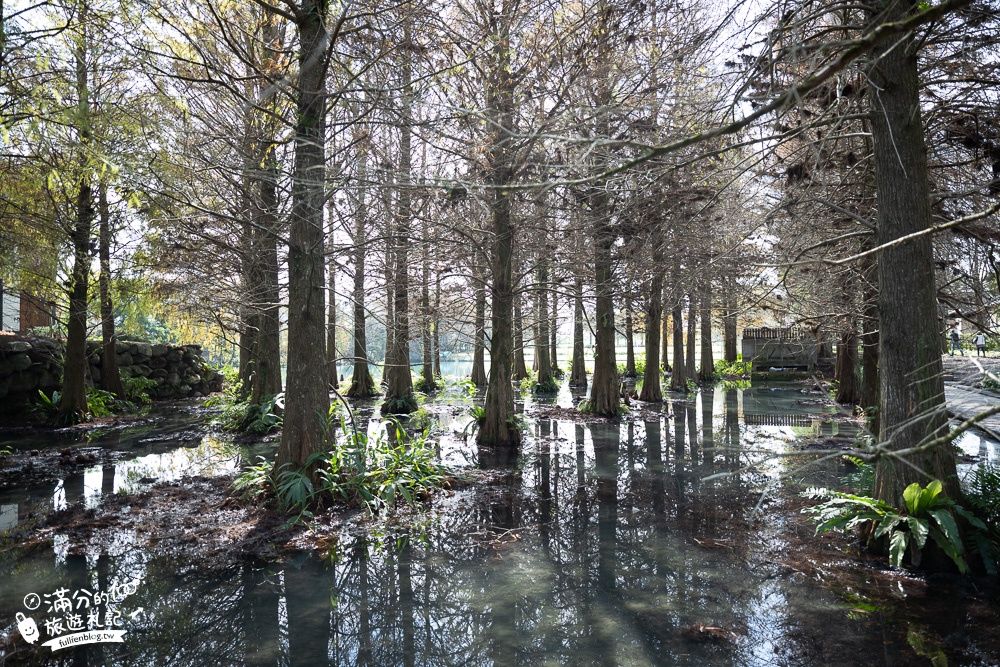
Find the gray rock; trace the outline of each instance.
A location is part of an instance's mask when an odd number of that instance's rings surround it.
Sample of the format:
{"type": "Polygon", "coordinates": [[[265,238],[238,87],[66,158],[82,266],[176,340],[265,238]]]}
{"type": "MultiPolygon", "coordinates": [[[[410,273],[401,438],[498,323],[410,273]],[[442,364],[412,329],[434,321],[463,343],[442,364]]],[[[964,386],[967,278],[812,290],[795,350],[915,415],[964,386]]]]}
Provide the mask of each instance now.
{"type": "Polygon", "coordinates": [[[131,366],[134,362],[131,353],[127,352],[118,355],[118,360],[119,366],[131,366]]]}
{"type": "Polygon", "coordinates": [[[131,351],[133,355],[138,354],[147,357],[153,356],[153,346],[149,343],[137,343],[135,347],[136,349],[131,351]]]}
{"type": "Polygon", "coordinates": [[[156,344],[151,346],[151,356],[158,357],[165,356],[168,352],[168,346],[161,344],[156,344]]]}
{"type": "Polygon", "coordinates": [[[181,384],[177,389],[178,395],[185,397],[191,394],[192,388],[190,385],[185,384],[181,384]]]}
{"type": "Polygon", "coordinates": [[[37,386],[38,379],[33,373],[21,371],[10,376],[9,381],[8,394],[32,392],[37,386]]]}
{"type": "Polygon", "coordinates": [[[10,354],[24,353],[32,350],[32,344],[26,341],[9,341],[11,342],[0,343],[0,351],[10,354]]]}
{"type": "Polygon", "coordinates": [[[117,341],[115,347],[115,352],[118,354],[122,354],[128,352],[131,348],[131,344],[127,342],[117,341]]]}
{"type": "Polygon", "coordinates": [[[25,353],[21,353],[8,357],[8,361],[13,372],[28,370],[32,365],[31,357],[25,353]]]}

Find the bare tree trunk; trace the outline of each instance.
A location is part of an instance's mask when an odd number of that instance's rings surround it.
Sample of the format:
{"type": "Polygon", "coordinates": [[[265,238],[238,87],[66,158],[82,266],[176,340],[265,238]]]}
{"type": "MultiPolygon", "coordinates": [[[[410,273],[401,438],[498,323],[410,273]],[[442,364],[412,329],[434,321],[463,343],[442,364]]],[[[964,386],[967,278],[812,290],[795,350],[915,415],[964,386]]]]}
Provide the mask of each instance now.
{"type": "Polygon", "coordinates": [[[282,437],[275,463],[275,470],[281,470],[286,463],[305,466],[310,455],[325,448],[327,432],[325,418],[329,411],[329,398],[325,359],[317,360],[317,351],[325,349],[324,247],[323,220],[325,181],[325,120],[326,102],[325,79],[329,36],[325,27],[326,5],[315,0],[302,0],[297,14],[299,35],[297,106],[295,130],[295,157],[292,178],[292,205],[288,243],[288,379],[282,437]]]}
{"type": "Polygon", "coordinates": [[[422,377],[423,391],[427,392],[436,390],[437,386],[434,373],[433,362],[433,350],[432,325],[429,288],[430,278],[429,253],[429,235],[428,224],[426,218],[422,222],[422,231],[421,312],[422,362],[422,377]]]}
{"type": "MultiPolygon", "coordinates": [[[[932,238],[925,235],[880,251],[878,259],[880,330],[880,440],[890,451],[908,450],[946,432],[949,420],[945,411],[932,238]]],[[[932,224],[924,132],[920,114],[919,81],[916,52],[919,42],[915,35],[886,37],[876,48],[869,74],[872,85],[871,121],[875,155],[878,214],[876,240],[879,246],[924,230],[932,224]]],[[[902,492],[911,482],[927,483],[928,476],[941,481],[948,496],[959,499],[961,493],[956,472],[955,456],[948,441],[902,456],[884,456],[877,460],[874,490],[876,498],[903,508],[902,492]]],[[[877,4],[879,15],[871,17],[877,23],[902,20],[916,5],[884,1],[877,4]]]]}
{"type": "Polygon", "coordinates": [[[336,302],[336,268],[333,226],[331,221],[327,239],[327,315],[326,333],[327,373],[329,386],[335,389],[339,384],[337,362],[338,358],[336,342],[337,313],[336,302]]]}
{"type": "Polygon", "coordinates": [[[712,345],[712,295],[710,278],[706,277],[703,282],[701,292],[700,355],[700,362],[699,379],[704,383],[711,383],[714,378],[714,361],[712,345]]]}
{"type": "Polygon", "coordinates": [[[513,380],[519,382],[529,376],[524,358],[524,338],[523,333],[524,329],[522,311],[522,296],[519,292],[515,297],[514,302],[514,315],[515,321],[514,328],[514,357],[513,380]]]}
{"type": "Polygon", "coordinates": [[[635,360],[633,323],[631,298],[626,299],[625,324],[626,352],[626,360],[624,377],[633,378],[637,376],[635,360]]]}
{"type": "Polygon", "coordinates": [[[551,321],[549,326],[550,338],[550,363],[553,373],[559,375],[561,372],[558,365],[557,357],[558,315],[558,293],[554,290],[550,290],[552,301],[550,313],[551,321]]]}
{"type": "Polygon", "coordinates": [[[86,392],[86,377],[88,366],[86,354],[87,319],[90,264],[90,240],[94,215],[91,185],[86,162],[90,161],[86,151],[92,137],[90,107],[88,94],[85,46],[81,42],[75,55],[76,65],[76,91],[79,97],[78,116],[81,150],[79,155],[81,172],[77,195],[76,218],[72,235],[74,261],[69,288],[69,304],[63,384],[59,405],[59,420],[66,422],[75,423],[88,419],[89,413],[86,392]]]}
{"type": "MultiPolygon", "coordinates": [[[[866,290],[865,297],[865,312],[862,319],[863,327],[861,336],[862,352],[862,379],[860,397],[860,404],[871,417],[868,426],[872,433],[878,434],[878,421],[877,408],[879,401],[878,395],[879,389],[878,369],[879,365],[879,328],[877,285],[872,285],[869,280],[869,286],[866,290]]],[[[877,279],[877,267],[871,266],[868,271],[872,280],[877,279]]]]}
{"type": "Polygon", "coordinates": [[[491,368],[484,409],[483,422],[478,432],[478,443],[510,450],[518,447],[521,441],[521,431],[515,417],[514,395],[511,380],[513,356],[513,303],[515,294],[512,273],[514,251],[513,244],[515,231],[511,215],[511,193],[506,187],[514,180],[512,138],[514,134],[514,83],[511,71],[511,55],[510,26],[515,3],[504,0],[493,22],[491,57],[487,66],[487,111],[493,130],[488,152],[489,182],[491,189],[490,214],[492,226],[492,295],[491,368]]]}
{"type": "Polygon", "coordinates": [[[858,337],[853,322],[849,322],[846,330],[842,332],[838,345],[835,374],[838,384],[838,389],[835,399],[836,403],[843,404],[856,405],[860,398],[860,390],[857,371],[858,351],[858,337]]]}
{"type": "MultiPolygon", "coordinates": [[[[385,373],[386,389],[382,410],[383,414],[408,414],[418,409],[413,388],[409,357],[409,315],[408,248],[410,241],[410,225],[413,213],[411,209],[413,100],[412,67],[411,54],[404,51],[400,68],[401,76],[402,104],[400,110],[400,139],[396,217],[393,236],[394,256],[393,287],[392,353],[387,360],[385,373]]],[[[409,21],[404,30],[404,43],[408,45],[412,38],[409,21]]]]}
{"type": "MultiPolygon", "coordinates": [[[[663,312],[661,319],[661,364],[663,372],[671,372],[671,366],[669,362],[669,355],[671,340],[671,334],[672,330],[671,319],[668,313],[663,312]]],[[[661,308],[665,309],[670,300],[665,288],[661,294],[661,308]]]]}
{"type": "Polygon", "coordinates": [[[675,287],[673,296],[674,302],[672,312],[673,360],[674,360],[670,386],[672,391],[686,391],[687,374],[684,361],[685,360],[683,340],[684,336],[683,323],[683,295],[679,294],[675,287]]]}
{"type": "Polygon", "coordinates": [[[486,346],[485,333],[486,291],[482,277],[477,275],[475,293],[475,328],[473,364],[471,377],[471,381],[478,387],[486,386],[488,382],[485,366],[485,350],[486,346]]]}
{"type": "Polygon", "coordinates": [[[595,285],[596,290],[594,375],[592,381],[589,405],[591,413],[607,416],[616,416],[619,410],[620,392],[615,353],[615,334],[613,292],[614,287],[613,280],[611,250],[614,239],[614,233],[611,228],[610,211],[605,193],[599,192],[593,195],[594,201],[592,208],[593,221],[595,285]]]}
{"type": "Polygon", "coordinates": [[[258,404],[282,391],[279,302],[280,298],[278,244],[278,228],[280,224],[278,217],[277,185],[279,169],[272,145],[265,158],[265,166],[260,176],[260,209],[258,213],[258,223],[254,231],[255,260],[259,265],[259,284],[257,290],[259,297],[257,323],[257,334],[255,339],[256,369],[250,400],[258,404]]]}
{"type": "Polygon", "coordinates": [[[440,325],[441,323],[441,271],[439,269],[435,271],[435,302],[433,316],[433,367],[434,375],[438,377],[442,377],[441,360],[440,325]]]}
{"type": "Polygon", "coordinates": [[[572,355],[570,385],[577,387],[587,387],[587,382],[584,347],[584,320],[583,297],[583,280],[577,276],[574,281],[574,308],[573,351],[572,355]]]}
{"type": "Polygon", "coordinates": [[[367,191],[365,185],[367,180],[368,146],[359,147],[361,152],[358,160],[358,180],[361,185],[358,191],[354,236],[353,319],[354,356],[352,380],[347,396],[354,398],[364,398],[374,396],[378,394],[368,363],[365,303],[366,299],[365,272],[367,249],[367,191]]]}
{"type": "Polygon", "coordinates": [[[696,376],[696,365],[695,350],[697,309],[696,304],[697,301],[694,294],[689,294],[688,299],[687,328],[685,356],[685,363],[686,377],[690,379],[694,380],[696,376]]]}
{"type": "Polygon", "coordinates": [[[662,244],[658,238],[654,240],[653,259],[653,265],[654,269],[647,297],[645,315],[646,322],[645,335],[645,366],[639,400],[653,402],[660,402],[663,398],[661,383],[660,361],[659,357],[662,310],[663,274],[659,268],[662,264],[662,244]]]}
{"type": "Polygon", "coordinates": [[[539,286],[536,293],[537,313],[537,336],[535,344],[536,369],[537,373],[535,391],[550,392],[555,390],[555,379],[552,371],[549,354],[550,350],[549,319],[547,291],[549,282],[548,261],[545,257],[539,259],[537,267],[537,280],[539,286]]]}
{"type": "Polygon", "coordinates": [[[98,187],[99,217],[99,256],[100,270],[99,279],[100,307],[102,327],[102,344],[103,350],[102,359],[101,382],[104,389],[114,394],[120,399],[126,399],[126,393],[121,379],[116,352],[117,337],[115,332],[114,313],[111,294],[110,249],[111,232],[110,225],[111,216],[107,196],[107,183],[101,180],[98,187]]]}
{"type": "Polygon", "coordinates": [[[732,292],[732,286],[727,281],[724,295],[725,303],[723,318],[724,352],[724,360],[730,363],[737,361],[738,356],[737,345],[737,320],[735,304],[735,298],[732,292]]]}

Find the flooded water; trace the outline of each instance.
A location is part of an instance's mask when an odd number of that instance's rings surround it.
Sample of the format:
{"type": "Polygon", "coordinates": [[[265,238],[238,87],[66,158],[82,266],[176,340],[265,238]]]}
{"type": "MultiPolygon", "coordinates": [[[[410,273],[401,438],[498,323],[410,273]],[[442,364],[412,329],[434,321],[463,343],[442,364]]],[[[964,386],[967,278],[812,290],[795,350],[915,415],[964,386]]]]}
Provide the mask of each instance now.
{"type": "MultiPolygon", "coordinates": [[[[789,528],[781,517],[780,485],[834,483],[847,471],[838,460],[786,455],[804,440],[839,446],[857,433],[824,402],[791,386],[718,389],[679,399],[657,411],[640,410],[621,423],[575,424],[557,419],[533,419],[519,459],[505,463],[454,436],[465,425],[461,401],[428,409],[441,416],[443,457],[492,469],[494,484],[442,498],[417,526],[385,521],[345,529],[336,547],[322,556],[302,554],[284,562],[182,562],[144,548],[134,534],[123,530],[103,545],[73,544],[68,536],[57,537],[53,547],[9,560],[11,572],[0,580],[0,664],[161,665],[927,665],[936,650],[949,652],[952,664],[997,664],[983,642],[962,627],[996,627],[995,608],[951,596],[933,606],[927,584],[904,577],[892,579],[899,605],[873,604],[862,591],[822,586],[789,561],[789,528]],[[51,649],[39,644],[72,631],[51,626],[53,619],[84,623],[90,614],[121,640],[51,649]],[[20,640],[18,627],[30,617],[41,635],[34,646],[20,640]]],[[[5,517],[68,503],[97,504],[105,493],[129,493],[149,479],[224,472],[248,455],[227,443],[205,436],[192,441],[146,440],[135,456],[61,480],[53,486],[4,494],[5,517]]],[[[997,443],[969,435],[962,445],[969,454],[996,460],[997,443]]],[[[133,447],[143,438],[122,433],[119,447],[133,447]]],[[[565,391],[554,402],[565,407],[580,399],[565,391]]]]}

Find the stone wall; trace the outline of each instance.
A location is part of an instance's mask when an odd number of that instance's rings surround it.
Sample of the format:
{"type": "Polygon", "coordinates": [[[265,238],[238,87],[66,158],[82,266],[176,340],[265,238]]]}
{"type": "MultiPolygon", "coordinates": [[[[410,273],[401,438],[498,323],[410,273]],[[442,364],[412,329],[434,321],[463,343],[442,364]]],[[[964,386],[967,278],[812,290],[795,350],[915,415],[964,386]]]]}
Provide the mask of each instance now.
{"type": "MultiPolygon", "coordinates": [[[[172,346],[140,342],[120,341],[115,347],[122,376],[152,378],[157,384],[150,393],[153,398],[165,399],[203,396],[222,389],[222,375],[208,366],[202,358],[200,345],[172,346]]],[[[0,412],[16,412],[35,402],[39,389],[49,395],[61,387],[64,344],[49,339],[0,336],[0,412]]],[[[100,387],[100,373],[103,351],[100,342],[88,342],[87,346],[90,380],[100,387]]]]}

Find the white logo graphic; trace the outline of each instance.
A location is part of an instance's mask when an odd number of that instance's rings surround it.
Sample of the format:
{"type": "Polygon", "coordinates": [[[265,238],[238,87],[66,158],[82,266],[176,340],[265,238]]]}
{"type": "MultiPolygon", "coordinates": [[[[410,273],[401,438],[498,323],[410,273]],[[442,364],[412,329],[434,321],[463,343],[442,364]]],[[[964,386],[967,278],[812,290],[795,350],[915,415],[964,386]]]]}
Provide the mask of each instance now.
{"type": "MultiPolygon", "coordinates": [[[[107,591],[92,591],[82,588],[70,594],[70,590],[64,587],[40,596],[35,593],[30,593],[24,597],[24,607],[30,611],[38,610],[45,604],[44,613],[48,615],[41,621],[48,639],[40,645],[50,647],[52,651],[85,644],[111,642],[122,643],[126,631],[120,628],[123,623],[123,615],[118,606],[125,598],[135,593],[141,581],[136,579],[121,583],[116,583],[107,591]]],[[[18,628],[24,640],[33,645],[40,637],[40,630],[34,619],[19,611],[16,615],[18,628]]],[[[135,619],[143,609],[139,608],[130,614],[128,618],[135,619]]]]}
{"type": "Polygon", "coordinates": [[[17,612],[16,617],[19,630],[22,636],[28,643],[33,644],[38,640],[39,634],[38,627],[33,619],[25,616],[23,612],[17,612]]]}

